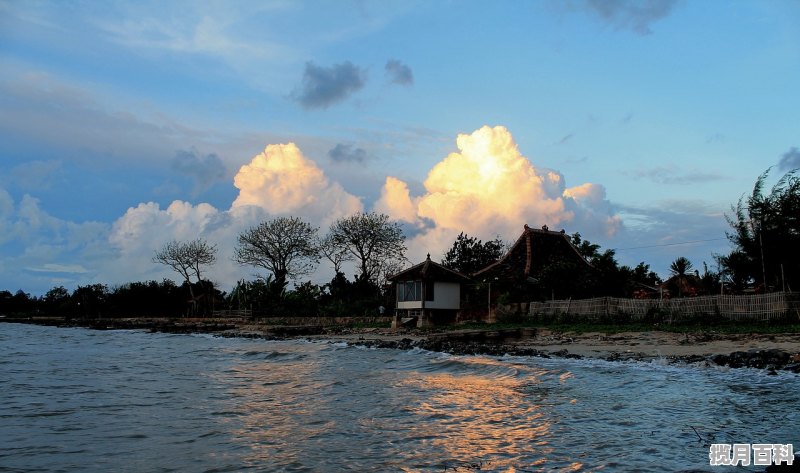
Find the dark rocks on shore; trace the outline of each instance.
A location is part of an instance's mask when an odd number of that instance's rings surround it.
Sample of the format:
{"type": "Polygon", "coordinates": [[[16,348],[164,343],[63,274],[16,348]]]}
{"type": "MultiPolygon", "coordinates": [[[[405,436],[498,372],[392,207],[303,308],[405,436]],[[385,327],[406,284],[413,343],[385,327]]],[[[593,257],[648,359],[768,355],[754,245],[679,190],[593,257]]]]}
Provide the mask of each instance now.
{"type": "Polygon", "coordinates": [[[767,350],[758,350],[740,351],[734,352],[728,355],[715,355],[711,357],[711,361],[716,364],[722,366],[727,366],[733,368],[740,368],[744,367],[761,369],[765,369],[773,371],[780,369],[800,373],[800,363],[794,362],[789,354],[780,350],[774,349],[767,350]]]}
{"type": "MultiPolygon", "coordinates": [[[[398,341],[386,340],[360,340],[349,344],[369,347],[407,350],[415,348],[456,355],[521,356],[532,356],[544,358],[555,357],[573,359],[583,359],[581,355],[571,353],[565,349],[550,353],[532,348],[500,343],[488,343],[441,337],[416,340],[405,338],[398,341]]],[[[800,373],[800,362],[795,362],[788,353],[775,349],[768,350],[753,350],[745,352],[735,352],[728,355],[717,355],[710,357],[697,355],[681,356],[670,356],[665,359],[670,363],[702,364],[711,365],[728,366],[732,368],[741,368],[745,367],[768,370],[769,374],[777,374],[777,369],[800,373]]],[[[638,353],[614,352],[604,358],[607,361],[648,361],[654,358],[638,353]]]]}

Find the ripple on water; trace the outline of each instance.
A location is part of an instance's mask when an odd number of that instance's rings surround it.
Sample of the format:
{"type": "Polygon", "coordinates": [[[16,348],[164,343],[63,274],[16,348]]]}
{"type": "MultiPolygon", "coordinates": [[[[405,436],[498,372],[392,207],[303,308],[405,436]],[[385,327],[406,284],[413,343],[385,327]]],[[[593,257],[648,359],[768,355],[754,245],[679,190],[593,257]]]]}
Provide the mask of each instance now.
{"type": "Polygon", "coordinates": [[[800,443],[794,426],[799,420],[798,375],[767,376],[759,371],[668,365],[661,362],[617,362],[510,357],[454,356],[417,350],[367,350],[326,343],[284,342],[128,332],[98,332],[22,326],[4,329],[0,344],[0,358],[14,355],[14,364],[0,364],[0,373],[7,382],[0,383],[0,437],[6,443],[0,453],[0,465],[13,470],[76,471],[439,471],[469,468],[478,471],[651,471],[655,461],[665,471],[706,468],[708,452],[693,429],[706,439],[736,442],[800,443]]]}

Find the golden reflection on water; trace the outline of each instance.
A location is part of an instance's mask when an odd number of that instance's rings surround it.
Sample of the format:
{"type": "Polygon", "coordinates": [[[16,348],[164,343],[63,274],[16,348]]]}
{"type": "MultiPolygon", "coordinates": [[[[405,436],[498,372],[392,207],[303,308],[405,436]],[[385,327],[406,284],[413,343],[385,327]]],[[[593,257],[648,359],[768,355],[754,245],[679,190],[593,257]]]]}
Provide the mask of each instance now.
{"type": "MultiPolygon", "coordinates": [[[[407,379],[404,383],[431,394],[408,408],[421,419],[416,426],[418,436],[428,438],[431,443],[445,451],[453,461],[451,467],[458,471],[459,463],[474,467],[483,461],[487,470],[513,472],[521,469],[546,467],[547,456],[554,452],[548,441],[553,423],[550,413],[525,390],[527,386],[538,384],[544,371],[528,369],[520,376],[514,373],[508,374],[509,365],[495,360],[479,358],[463,358],[460,363],[486,365],[465,375],[446,373],[421,374],[417,379],[407,379]],[[487,368],[490,375],[473,374],[487,368]]],[[[567,471],[579,471],[581,464],[575,464],[567,471]]],[[[560,379],[562,383],[572,375],[566,372],[560,379]]]]}
{"type": "Polygon", "coordinates": [[[353,374],[344,369],[338,374],[329,372],[337,366],[322,365],[309,359],[283,359],[276,363],[256,358],[233,366],[221,375],[229,387],[222,419],[227,420],[245,466],[271,465],[278,469],[306,469],[310,463],[317,468],[337,467],[327,463],[341,457],[341,451],[354,448],[375,455],[395,471],[474,471],[514,472],[553,471],[557,464],[564,471],[581,471],[581,463],[565,464],[563,458],[557,460],[550,442],[557,419],[546,404],[552,402],[548,393],[553,381],[563,384],[572,376],[527,366],[515,366],[502,361],[473,357],[433,362],[420,370],[397,371],[389,384],[378,385],[388,379],[379,377],[370,381],[347,381],[353,374]],[[340,393],[354,389],[373,389],[371,383],[377,383],[373,392],[384,390],[390,397],[375,397],[366,405],[350,406],[353,397],[340,393]],[[339,393],[331,398],[325,395],[311,395],[311,400],[298,397],[298,393],[332,393],[339,393]],[[329,458],[323,453],[328,450],[339,452],[329,458]]]}
{"type": "Polygon", "coordinates": [[[231,415],[228,419],[240,426],[231,430],[234,440],[249,451],[242,456],[244,465],[269,465],[298,466],[304,462],[300,452],[292,446],[296,443],[307,442],[328,432],[335,428],[335,421],[325,414],[331,407],[323,397],[315,397],[313,405],[297,397],[298,392],[314,392],[326,388],[317,373],[320,367],[315,363],[302,358],[295,360],[281,360],[280,364],[256,360],[242,363],[234,366],[224,374],[227,383],[232,385],[228,392],[231,415]]]}

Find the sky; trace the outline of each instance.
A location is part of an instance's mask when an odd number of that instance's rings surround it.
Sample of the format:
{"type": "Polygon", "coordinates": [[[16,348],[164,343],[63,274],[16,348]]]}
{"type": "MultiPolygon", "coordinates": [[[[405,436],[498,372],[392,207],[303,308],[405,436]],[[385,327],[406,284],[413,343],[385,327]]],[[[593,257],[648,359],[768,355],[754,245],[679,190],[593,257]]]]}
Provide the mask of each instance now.
{"type": "MultiPolygon", "coordinates": [[[[683,255],[702,271],[703,262],[716,269],[713,255],[730,251],[725,214],[770,166],[770,182],[800,165],[800,4],[797,0],[331,1],[0,1],[0,288],[40,295],[52,287],[179,278],[152,260],[153,252],[171,240],[206,239],[219,248],[218,261],[206,274],[224,290],[264,273],[231,260],[238,233],[262,221],[286,214],[301,217],[325,233],[332,220],[360,211],[384,212],[403,225],[410,263],[441,258],[459,233],[513,242],[527,225],[574,233],[615,252],[620,265],[644,262],[665,278],[671,261],[683,255]]],[[[324,261],[310,280],[322,285],[333,275],[324,261]]]]}

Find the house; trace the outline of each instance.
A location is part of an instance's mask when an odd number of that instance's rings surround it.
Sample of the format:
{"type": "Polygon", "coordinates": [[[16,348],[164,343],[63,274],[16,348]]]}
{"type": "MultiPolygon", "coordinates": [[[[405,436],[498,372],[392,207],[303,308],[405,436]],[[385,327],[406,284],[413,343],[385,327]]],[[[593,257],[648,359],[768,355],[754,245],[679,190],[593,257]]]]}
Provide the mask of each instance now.
{"type": "Polygon", "coordinates": [[[539,229],[535,229],[525,225],[521,235],[501,259],[470,275],[475,281],[491,284],[493,302],[504,293],[511,302],[527,302],[546,299],[584,297],[592,279],[596,274],[596,270],[580,253],[564,230],[551,232],[546,225],[539,229]]]}
{"type": "Polygon", "coordinates": [[[397,298],[396,308],[392,326],[394,328],[415,322],[417,327],[454,322],[461,307],[461,290],[462,284],[470,282],[470,278],[460,273],[433,262],[428,254],[427,259],[423,262],[392,276],[387,279],[395,284],[397,298]]]}

